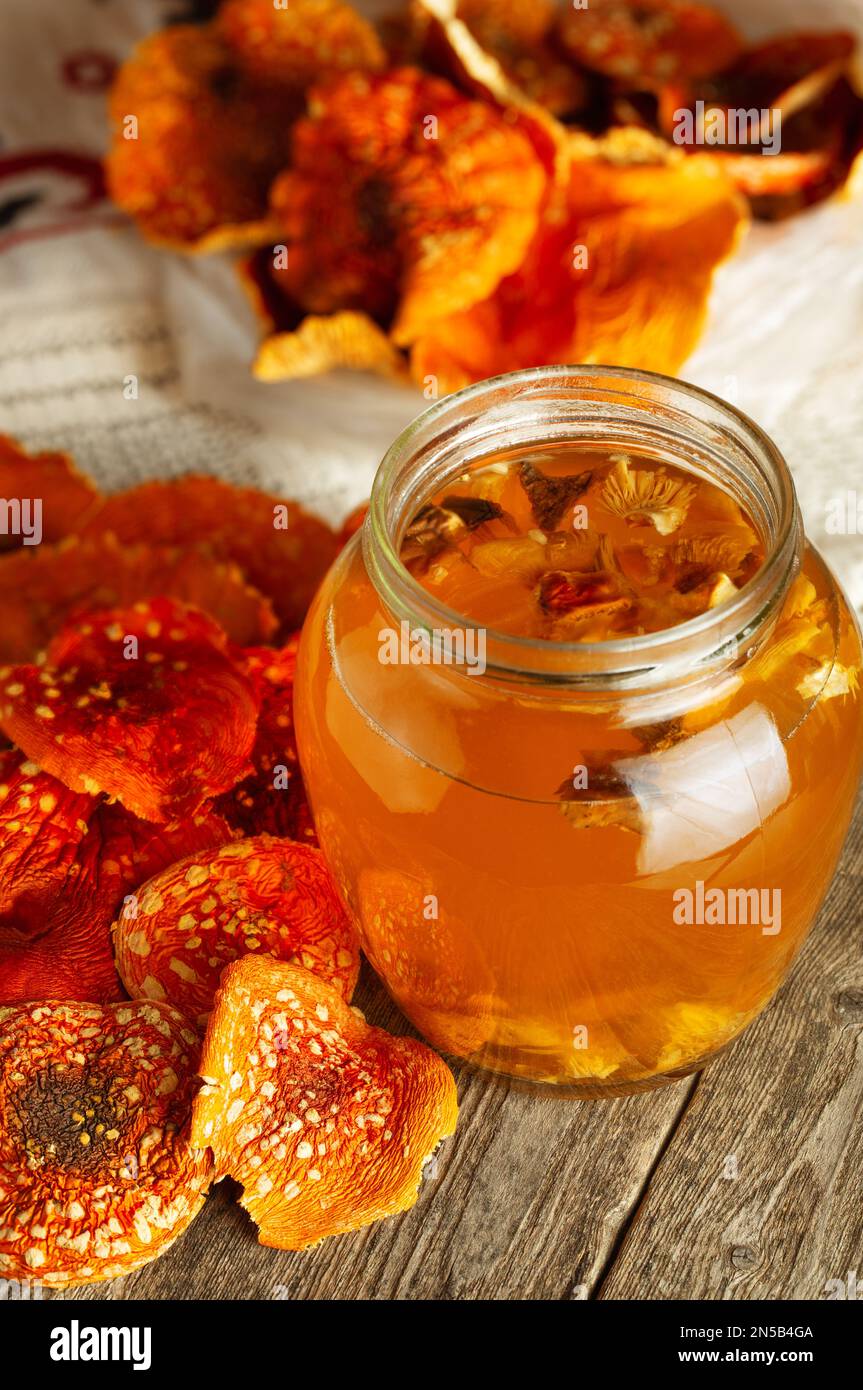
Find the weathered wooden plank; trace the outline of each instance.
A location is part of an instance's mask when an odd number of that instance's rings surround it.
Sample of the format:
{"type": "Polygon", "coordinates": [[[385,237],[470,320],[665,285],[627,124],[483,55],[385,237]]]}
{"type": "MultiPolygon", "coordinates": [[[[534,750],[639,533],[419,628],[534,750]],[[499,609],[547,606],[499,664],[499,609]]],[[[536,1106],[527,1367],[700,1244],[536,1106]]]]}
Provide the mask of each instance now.
{"type": "Polygon", "coordinates": [[[819,921],[789,979],[773,1005],[725,1059],[705,1071],[648,1188],[599,1296],[604,1298],[817,1299],[838,1293],[828,1280],[847,1281],[850,1271],[863,1271],[863,959],[860,934],[863,885],[863,810],[860,806],[843,861],[819,921]],[[728,1157],[736,1159],[738,1177],[725,1177],[728,1157]]]}
{"type": "MultiPolygon", "coordinates": [[[[186,1235],[161,1259],[125,1279],[69,1293],[83,1298],[412,1298],[576,1298],[588,1296],[607,1263],[622,1223],[637,1201],[645,1179],[694,1083],[688,1080],[658,1092],[609,1102],[582,1102],[525,1090],[467,1070],[459,1074],[461,1113],[457,1135],[440,1148],[435,1168],[424,1183],[418,1205],[410,1212],[300,1254],[265,1250],[257,1244],[252,1224],[234,1201],[230,1185],[221,1184],[186,1235]]],[[[365,981],[359,1001],[371,1020],[403,1033],[408,1027],[378,986],[365,981]]]]}

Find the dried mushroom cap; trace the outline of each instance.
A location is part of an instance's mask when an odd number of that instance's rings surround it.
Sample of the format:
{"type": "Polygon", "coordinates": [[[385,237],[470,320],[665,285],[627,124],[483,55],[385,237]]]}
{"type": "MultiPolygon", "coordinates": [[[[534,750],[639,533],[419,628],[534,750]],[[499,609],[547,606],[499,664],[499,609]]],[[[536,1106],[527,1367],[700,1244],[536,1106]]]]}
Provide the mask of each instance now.
{"type": "Polygon", "coordinates": [[[295,503],[251,488],[239,488],[212,477],[190,475],[176,480],[146,483],[107,498],[85,529],[88,535],[112,532],[123,545],[140,543],[188,546],[202,545],[217,558],[237,564],[252,585],[271,599],[279,618],[290,632],[302,622],[309,604],[326,571],[338,552],[337,539],[329,527],[295,503]]]}
{"type": "Polygon", "coordinates": [[[76,792],[108,793],[142,818],[165,823],[193,812],[208,798],[232,786],[250,771],[249,757],[255,736],[257,707],[250,682],[226,651],[227,641],[219,626],[197,611],[166,598],[93,615],[64,629],[51,642],[44,663],[0,670],[0,723],[29,757],[76,792]]]}
{"type": "Polygon", "coordinates": [[[757,538],[750,528],[738,524],[715,534],[684,537],[675,542],[670,551],[670,558],[677,568],[704,567],[708,573],[724,572],[735,576],[757,542],[757,538]]]}
{"type": "Polygon", "coordinates": [[[586,471],[578,475],[556,476],[545,474],[528,460],[519,466],[519,478],[530,502],[533,514],[539,526],[545,531],[553,531],[558,525],[565,512],[588,488],[592,479],[592,471],[586,471]]]}
{"type": "Polygon", "coordinates": [[[549,565],[555,569],[588,571],[598,567],[601,536],[591,526],[565,531],[553,531],[548,535],[546,545],[546,554],[549,565]]]}
{"type": "Polygon", "coordinates": [[[697,490],[695,484],[670,478],[661,470],[633,469],[627,457],[619,457],[603,483],[600,494],[602,503],[610,513],[633,524],[651,523],[660,534],[667,535],[678,529],[683,522],[697,490]]]}
{"type": "Polygon", "coordinates": [[[117,967],[130,996],[167,1000],[195,1020],[207,1017],[224,967],[248,951],[304,967],[329,982],[345,1000],[350,1000],[359,975],[359,946],[320,850],[287,840],[261,836],[241,840],[179,861],[147,882],[135,893],[135,913],[123,912],[113,927],[117,967]]]}
{"type": "MultiPolygon", "coordinates": [[[[41,507],[40,535],[34,537],[38,544],[56,541],[71,533],[98,501],[99,495],[93,482],[78,470],[70,456],[64,453],[29,454],[11,437],[0,435],[0,496],[8,502],[31,503],[38,501],[41,507]]],[[[22,545],[23,534],[12,534],[11,529],[8,533],[0,534],[0,551],[22,545]]],[[[30,524],[36,519],[22,507],[22,518],[30,524]]]]}
{"type": "Polygon", "coordinates": [[[261,223],[267,208],[267,193],[271,180],[290,157],[290,124],[303,108],[303,93],[289,86],[257,83],[242,71],[236,54],[212,25],[175,25],[145,38],[120,68],[111,92],[112,144],[106,160],[108,187],[114,201],[134,218],[142,234],[152,242],[176,249],[196,251],[247,245],[263,239],[261,223]],[[129,117],[138,123],[130,134],[129,117]]]}
{"type": "Polygon", "coordinates": [[[714,270],[733,251],[746,220],[746,206],[709,156],[679,155],[650,133],[613,130],[604,141],[573,140],[570,181],[548,213],[517,269],[501,280],[495,291],[469,309],[427,326],[411,349],[411,374],[419,383],[434,375],[440,392],[457,390],[473,381],[523,368],[525,363],[596,362],[675,374],[699,337],[714,270]],[[648,163],[633,162],[631,146],[649,144],[648,163]]]}
{"type": "Polygon", "coordinates": [[[193,1108],[192,1138],[195,1145],[212,1147],[217,1176],[233,1175],[245,1188],[241,1202],[257,1224],[263,1245],[299,1250],[412,1207],[417,1197],[424,1163],[441,1140],[454,1132],[458,1112],[453,1074],[436,1054],[412,1038],[397,1038],[366,1024],[332,987],[309,972],[263,957],[246,956],[226,969],[207,1032],[200,1067],[205,1082],[193,1108]]]}
{"type": "Polygon", "coordinates": [[[746,1025],[752,1015],[743,1012],[733,1013],[708,1003],[694,1002],[680,1002],[660,1010],[658,1022],[666,1040],[657,1059],[655,1069],[659,1073],[670,1071],[682,1066],[690,1066],[695,1059],[707,1056],[726,1044],[746,1025]]]}
{"type": "Polygon", "coordinates": [[[544,543],[530,535],[486,541],[470,551],[470,563],[485,577],[518,577],[529,583],[535,581],[547,565],[544,543]]]}
{"type": "Polygon", "coordinates": [[[779,620],[770,641],[765,643],[749,662],[748,678],[771,683],[781,671],[786,676],[799,677],[835,660],[837,655],[833,618],[829,603],[820,596],[817,587],[805,573],[798,573],[790,587],[779,620]]]}
{"type": "Polygon", "coordinates": [[[271,334],[265,338],[258,349],[253,368],[254,376],[263,381],[298,379],[341,368],[357,371],[368,371],[401,379],[407,375],[406,360],[387,335],[367,314],[350,310],[324,315],[307,315],[295,330],[271,334]]]}
{"type": "Polygon", "coordinates": [[[106,1003],[125,997],[114,963],[110,927],[126,899],[132,898],[139,885],[179,858],[226,843],[233,836],[230,826],[209,808],[171,828],[142,821],[118,803],[102,803],[91,816],[85,837],[77,846],[61,892],[51,885],[41,890],[18,895],[10,911],[0,918],[0,1005],[25,1002],[33,997],[106,1003]]]}
{"type": "Polygon", "coordinates": [[[499,44],[509,46],[515,52],[518,46],[524,47],[540,43],[548,33],[556,17],[557,7],[553,0],[457,0],[455,9],[457,15],[492,52],[498,46],[493,36],[499,36],[499,44]]]}
{"type": "Polygon", "coordinates": [[[113,963],[109,929],[115,903],[106,903],[97,883],[72,877],[79,869],[81,851],[71,867],[69,880],[60,893],[48,890],[22,896],[0,920],[0,1005],[16,1005],[37,997],[42,1000],[78,1000],[96,1003],[109,1003],[126,997],[113,963]]]}
{"type": "Polygon", "coordinates": [[[91,822],[89,835],[82,846],[81,856],[94,866],[94,877],[106,886],[106,898],[112,894],[115,905],[119,905],[119,894],[134,889],[175,862],[194,853],[204,853],[232,841],[234,837],[230,824],[208,803],[197,812],[171,825],[162,825],[142,820],[118,803],[101,803],[91,822]]]}
{"type": "Polygon", "coordinates": [[[89,819],[96,805],[94,797],[72,791],[28,759],[19,749],[0,751],[0,842],[3,846],[0,861],[0,913],[7,913],[25,896],[59,891],[67,878],[79,844],[87,832],[89,819]]]}
{"type": "Polygon", "coordinates": [[[451,508],[428,503],[416,513],[406,529],[400,552],[402,561],[407,564],[416,561],[427,563],[454,545],[467,534],[469,528],[458,513],[451,508]]]}
{"type": "Polygon", "coordinates": [[[189,1120],[199,1043],[195,1033],[181,1014],[162,1004],[128,1002],[105,1006],[60,1001],[0,1009],[0,1275],[9,1279],[32,1278],[53,1289],[120,1277],[161,1255],[189,1224],[203,1202],[210,1179],[210,1157],[189,1147],[189,1120]]]}
{"type": "Polygon", "coordinates": [[[270,601],[247,583],[238,565],[216,559],[203,549],[121,544],[113,534],[90,538],[71,536],[53,546],[25,549],[0,558],[0,604],[6,617],[0,636],[0,662],[9,663],[33,661],[63,624],[91,611],[121,607],[162,594],[203,609],[218,622],[233,641],[246,646],[272,638],[278,624],[270,601]]]}
{"type": "Polygon", "coordinates": [[[406,529],[405,541],[415,541],[420,543],[427,539],[440,539],[449,544],[455,541],[465,533],[467,528],[461,517],[452,509],[430,503],[421,507],[414,516],[406,529]]]}
{"type": "Polygon", "coordinates": [[[579,572],[547,571],[543,576],[538,587],[538,601],[543,611],[555,617],[564,618],[572,624],[600,618],[610,618],[631,608],[633,603],[632,597],[623,592],[616,575],[602,570],[585,574],[579,572]]]}
{"type": "Polygon", "coordinates": [[[833,634],[829,627],[804,614],[781,620],[772,637],[751,660],[747,673],[747,679],[772,683],[789,664],[800,658],[814,662],[824,659],[832,659],[835,654],[833,634]]]}
{"type": "Polygon", "coordinates": [[[290,0],[289,4],[277,6],[270,0],[221,0],[214,26],[236,56],[244,72],[260,81],[278,83],[303,92],[311,82],[341,71],[372,70],[382,67],[385,61],[384,49],[372,25],[343,0],[290,0]]]}
{"type": "Polygon", "coordinates": [[[719,572],[711,576],[707,583],[707,608],[713,608],[735,597],[738,591],[737,587],[727,574],[719,572]]]}
{"type": "Polygon", "coordinates": [[[557,6],[553,0],[415,0],[413,11],[415,31],[426,61],[434,68],[443,65],[455,81],[506,104],[521,93],[544,110],[563,115],[574,113],[585,104],[586,88],[583,76],[560,55],[552,41],[557,6]]]}
{"type": "Polygon", "coordinates": [[[308,115],[295,126],[292,166],[276,180],[271,193],[271,210],[289,250],[288,266],[274,272],[287,294],[315,315],[344,310],[362,311],[381,324],[392,322],[392,339],[399,347],[411,343],[429,324],[482,299],[519,264],[536,227],[546,176],[528,137],[490,105],[466,98],[448,83],[411,67],[376,76],[355,72],[313,91],[308,115]]]}
{"type": "Polygon", "coordinates": [[[638,725],[627,730],[642,746],[646,752],[655,753],[665,750],[674,746],[687,735],[680,718],[671,718],[654,723],[638,725]]]}
{"type": "Polygon", "coordinates": [[[844,183],[859,151],[863,101],[854,84],[855,34],[843,31],[791,34],[772,38],[745,51],[735,62],[708,78],[672,80],[660,90],[658,112],[659,127],[671,137],[677,130],[681,112],[689,112],[696,129],[707,119],[715,139],[725,130],[727,139],[710,153],[751,201],[755,216],[772,219],[784,217],[828,196],[844,183]],[[740,112],[755,123],[760,113],[768,113],[769,124],[762,115],[758,136],[770,141],[781,115],[781,150],[764,159],[761,145],[738,135],[740,112]],[[724,119],[734,112],[734,121],[724,119]]]}
{"type": "Polygon", "coordinates": [[[269,696],[292,688],[295,677],[301,632],[297,630],[281,648],[265,646],[247,648],[242,655],[243,665],[253,683],[262,702],[269,696]]]}
{"type": "Polygon", "coordinates": [[[709,80],[699,83],[672,82],[662,94],[659,119],[665,124],[673,117],[672,104],[691,105],[698,95],[709,109],[780,109],[784,123],[822,97],[851,66],[856,46],[856,36],[846,30],[780,35],[748,48],[709,80]]]}
{"type": "MultiPolygon", "coordinates": [[[[429,502],[416,513],[406,530],[402,544],[402,559],[405,564],[418,560],[427,563],[464,539],[471,532],[503,516],[503,508],[488,498],[475,498],[450,493],[440,503],[429,502]]],[[[471,560],[479,552],[471,552],[471,560]]]]}
{"type": "MultiPolygon", "coordinates": [[[[814,128],[823,134],[823,143],[812,148],[797,150],[787,147],[773,158],[762,158],[749,147],[742,151],[717,148],[712,155],[725,173],[749,199],[755,216],[764,220],[779,220],[829,196],[844,184],[851,166],[855,136],[847,137],[842,114],[832,115],[830,109],[835,103],[831,93],[818,108],[802,118],[808,128],[814,128]]],[[[846,103],[836,99],[835,106],[858,106],[845,86],[846,103]]],[[[863,106],[859,106],[852,117],[856,126],[863,106]]]]}
{"type": "Polygon", "coordinates": [[[316,845],[317,839],[300,766],[294,727],[293,692],[299,637],[297,632],[282,649],[252,648],[242,653],[242,665],[256,692],[260,708],[254,745],[251,756],[254,772],[216,799],[215,807],[236,830],[248,835],[264,833],[316,845]]]}
{"type": "Polygon", "coordinates": [[[816,669],[809,672],[797,682],[796,690],[804,699],[822,701],[848,696],[855,696],[860,688],[861,678],[861,669],[842,665],[837,660],[822,662],[816,669]]]}
{"type": "Polygon", "coordinates": [[[587,786],[577,789],[572,779],[566,779],[557,790],[561,813],[575,828],[586,829],[614,827],[637,833],[643,833],[645,829],[645,817],[641,803],[634,795],[629,779],[613,763],[588,766],[587,786]]]}
{"type": "Polygon", "coordinates": [[[614,827],[638,834],[644,833],[645,827],[645,819],[641,806],[635,798],[624,798],[592,799],[563,801],[560,810],[565,819],[578,829],[593,829],[614,827]]]}
{"type": "Polygon", "coordinates": [[[442,504],[444,509],[455,514],[468,530],[472,531],[503,516],[503,511],[500,505],[494,501],[481,496],[463,496],[450,494],[443,497],[442,504]]]}
{"type": "Polygon", "coordinates": [[[654,88],[673,77],[683,75],[699,76],[721,70],[742,52],[743,42],[733,25],[712,7],[687,0],[590,0],[589,7],[568,7],[561,15],[557,32],[567,53],[581,64],[635,88],[654,88]]]}

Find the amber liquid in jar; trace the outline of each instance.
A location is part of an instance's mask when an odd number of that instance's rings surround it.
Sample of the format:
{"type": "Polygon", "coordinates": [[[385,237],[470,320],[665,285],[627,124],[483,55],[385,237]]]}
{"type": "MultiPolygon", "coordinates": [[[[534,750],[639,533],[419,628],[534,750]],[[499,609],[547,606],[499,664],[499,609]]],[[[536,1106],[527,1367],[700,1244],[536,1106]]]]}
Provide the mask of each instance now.
{"type": "MultiPolygon", "coordinates": [[[[514,680],[491,682],[431,666],[380,663],[380,640],[394,620],[368,579],[358,538],[316,601],[302,645],[300,739],[322,843],[359,927],[366,952],[409,1019],[438,1048],[506,1073],[570,1086],[588,1096],[638,1090],[692,1071],[736,1038],[778,988],[817,911],[841,849],[863,757],[859,631],[828,571],[810,548],[770,628],[714,673],[645,698],[564,691],[552,698],[514,680]]],[[[418,507],[399,540],[401,561],[424,589],[466,621],[539,643],[603,643],[671,629],[727,605],[765,563],[765,541],[741,502],[703,476],[637,453],[592,444],[521,449],[493,455],[449,481],[418,507]]]]}
{"type": "Polygon", "coordinates": [[[635,461],[633,454],[563,446],[518,458],[501,456],[461,477],[420,509],[409,527],[400,554],[405,565],[423,585],[456,612],[483,625],[519,636],[558,642],[596,642],[670,628],[727,600],[759,570],[765,549],[752,520],[727,492],[672,465],[635,461]]]}

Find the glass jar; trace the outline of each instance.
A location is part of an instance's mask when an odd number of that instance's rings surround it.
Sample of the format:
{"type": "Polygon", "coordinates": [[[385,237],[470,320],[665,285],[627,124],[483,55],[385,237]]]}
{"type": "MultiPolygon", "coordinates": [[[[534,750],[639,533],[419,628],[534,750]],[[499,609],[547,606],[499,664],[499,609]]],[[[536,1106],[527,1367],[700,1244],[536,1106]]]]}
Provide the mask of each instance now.
{"type": "Polygon", "coordinates": [[[517,373],[482,383],[432,405],[395,442],[377,473],[368,519],[328,574],[307,620],[299,659],[296,715],[301,760],[323,848],[358,927],[364,951],[401,1009],[433,1046],[493,1070],[571,1088],[584,1096],[620,1094],[661,1084],[699,1068],[736,1038],[767,1004],[789,970],[830,883],[850,821],[863,758],[860,629],[820,555],[804,542],[793,484],[778,450],[753,423],[722,401],[680,382],[619,368],[552,368],[517,373]],[[721,486],[747,509],[766,546],[766,563],[733,599],[670,630],[598,643],[550,643],[485,631],[440,604],[399,562],[400,541],[415,512],[447,482],[505,449],[541,448],[565,441],[676,464],[721,486]],[[588,794],[567,795],[588,768],[588,794]]]}

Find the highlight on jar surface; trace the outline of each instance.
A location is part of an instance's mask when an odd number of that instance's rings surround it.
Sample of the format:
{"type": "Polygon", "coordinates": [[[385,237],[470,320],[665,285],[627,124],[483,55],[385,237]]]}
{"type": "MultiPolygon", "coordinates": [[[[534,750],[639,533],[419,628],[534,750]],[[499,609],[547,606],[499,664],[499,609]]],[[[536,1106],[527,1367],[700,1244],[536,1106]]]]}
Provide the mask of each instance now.
{"type": "Polygon", "coordinates": [[[402,1010],[433,1046],[484,1067],[596,1097],[654,1087],[699,1068],[737,1038],[776,993],[811,926],[831,880],[849,823],[863,760],[860,629],[821,556],[804,540],[793,484],[779,452],[753,423],[715,397],[670,379],[612,368],[539,368],[482,383],[431,407],[398,439],[379,470],[368,518],[329,573],[307,619],[298,662],[296,714],[299,752],[322,846],[371,962],[402,1010]]]}

